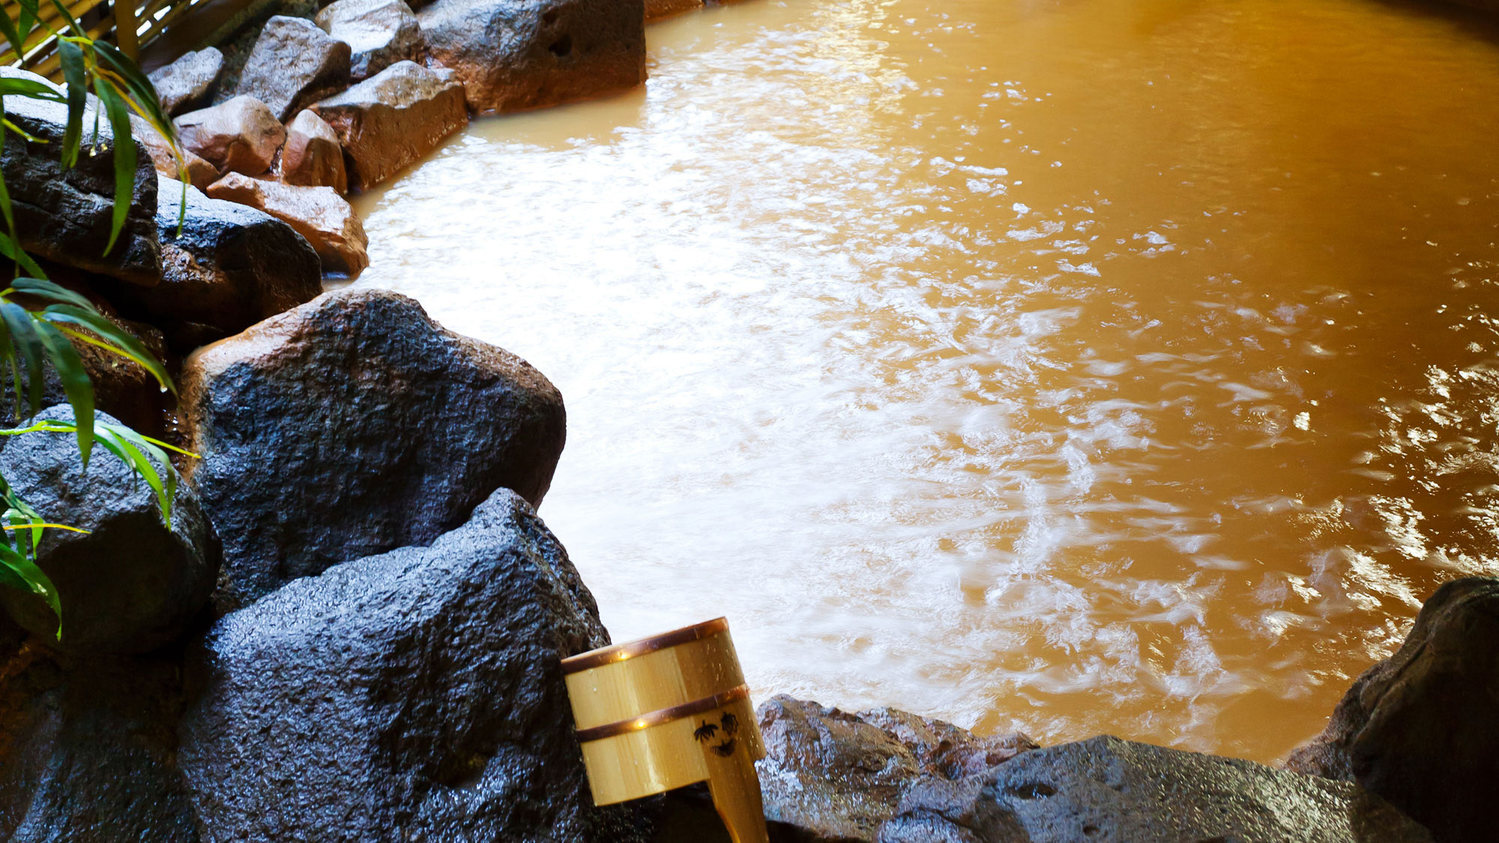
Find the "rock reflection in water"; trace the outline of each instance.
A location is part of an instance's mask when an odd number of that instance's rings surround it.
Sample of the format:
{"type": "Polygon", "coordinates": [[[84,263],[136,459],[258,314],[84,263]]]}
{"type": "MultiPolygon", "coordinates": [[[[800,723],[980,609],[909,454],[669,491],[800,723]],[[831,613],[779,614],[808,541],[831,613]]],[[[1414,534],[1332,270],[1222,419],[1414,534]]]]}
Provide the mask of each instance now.
{"type": "Polygon", "coordinates": [[[996,732],[1019,728],[1048,743],[1099,732],[1270,761],[1319,730],[1350,677],[1395,647],[1424,594],[1462,572],[1495,571],[1499,521],[1495,285],[1499,278],[1499,36],[1466,18],[1359,0],[1071,0],[1065,3],[904,0],[766,0],[687,15],[649,29],[652,80],[637,94],[549,112],[478,122],[410,176],[364,199],[372,265],[359,282],[414,294],[448,327],[503,345],[541,368],[567,396],[570,441],[542,515],[569,547],[619,641],[723,613],[731,617],[751,687],[850,706],[892,705],[996,732]]]}

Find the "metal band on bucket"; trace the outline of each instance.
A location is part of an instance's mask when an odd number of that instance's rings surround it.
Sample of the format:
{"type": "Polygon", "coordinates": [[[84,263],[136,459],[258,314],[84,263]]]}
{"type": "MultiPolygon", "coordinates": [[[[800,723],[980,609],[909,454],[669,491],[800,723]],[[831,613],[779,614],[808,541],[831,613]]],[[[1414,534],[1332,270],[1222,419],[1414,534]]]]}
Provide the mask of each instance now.
{"type": "Polygon", "coordinates": [[[575,734],[579,743],[587,743],[645,729],[678,719],[716,709],[749,696],[747,685],[740,685],[729,690],[675,706],[646,713],[636,717],[586,729],[577,730],[575,734]]]}
{"type": "Polygon", "coordinates": [[[563,659],[561,663],[563,674],[568,675],[654,652],[728,631],[728,623],[724,616],[644,639],[597,649],[563,659]]]}

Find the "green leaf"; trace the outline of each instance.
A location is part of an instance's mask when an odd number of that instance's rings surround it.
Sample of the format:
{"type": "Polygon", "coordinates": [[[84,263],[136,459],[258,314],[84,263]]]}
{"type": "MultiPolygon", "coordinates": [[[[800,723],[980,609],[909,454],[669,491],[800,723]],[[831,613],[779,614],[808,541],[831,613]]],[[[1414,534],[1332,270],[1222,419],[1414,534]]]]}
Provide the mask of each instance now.
{"type": "MultiPolygon", "coordinates": [[[[4,178],[0,176],[0,213],[3,217],[6,224],[6,229],[13,240],[17,237],[11,200],[4,178]]],[[[0,147],[3,147],[4,139],[4,131],[3,124],[0,124],[0,147]]],[[[4,113],[4,106],[3,97],[0,97],[0,113],[4,113]]]]}
{"type": "Polygon", "coordinates": [[[22,249],[18,246],[17,241],[8,234],[0,232],[0,254],[13,262],[30,275],[40,278],[46,278],[45,274],[32,258],[22,249]]]}
{"type": "Polygon", "coordinates": [[[0,316],[10,336],[19,366],[25,369],[29,390],[25,401],[32,415],[41,409],[43,366],[46,355],[43,343],[35,328],[35,323],[30,313],[14,302],[0,301],[0,316]]]}
{"type": "MultiPolygon", "coordinates": [[[[0,96],[17,95],[32,99],[60,102],[66,101],[64,95],[55,87],[49,83],[34,79],[19,77],[0,77],[0,96]]],[[[9,20],[1,14],[0,20],[9,20]]]]}
{"type": "Polygon", "coordinates": [[[119,426],[101,424],[97,432],[101,445],[122,459],[137,474],[143,478],[156,497],[159,509],[166,525],[170,530],[170,512],[177,485],[177,473],[163,452],[147,442],[132,430],[119,426]],[[165,468],[164,473],[157,470],[156,463],[149,457],[155,457],[165,468]]]}
{"type": "Polygon", "coordinates": [[[24,40],[11,19],[8,10],[0,10],[0,33],[12,47],[18,59],[23,55],[24,40]]]}
{"type": "Polygon", "coordinates": [[[119,92],[134,104],[143,118],[175,148],[177,143],[174,123],[161,106],[158,93],[149,78],[136,63],[123,54],[113,45],[103,42],[94,42],[95,52],[103,68],[117,78],[125,89],[119,92]]]}
{"type": "MultiPolygon", "coordinates": [[[[18,18],[18,28],[22,44],[30,36],[37,22],[39,15],[39,7],[38,0],[17,0],[22,12],[18,18]]],[[[18,47],[17,51],[18,57],[20,52],[18,47]]]]}
{"type": "Polygon", "coordinates": [[[56,328],[35,314],[28,314],[33,318],[36,331],[47,348],[48,358],[57,372],[69,403],[73,409],[77,427],[76,436],[83,465],[87,467],[94,438],[94,395],[91,381],[76,350],[69,340],[56,328]]]}
{"type": "Polygon", "coordinates": [[[75,339],[95,346],[132,361],[148,371],[163,389],[175,392],[175,386],[165,367],[144,345],[140,340],[91,309],[87,310],[69,305],[53,305],[46,308],[40,316],[48,322],[59,326],[63,333],[75,339]],[[62,326],[68,324],[77,325],[93,333],[97,338],[62,326]]]}
{"type": "Polygon", "coordinates": [[[52,4],[58,11],[63,19],[73,31],[77,37],[88,40],[87,32],[72,15],[60,0],[52,0],[52,4]]]}
{"type": "Polygon", "coordinates": [[[86,72],[82,50],[72,42],[59,40],[58,49],[67,92],[68,118],[62,142],[60,162],[63,169],[69,169],[76,164],[80,148],[87,90],[86,72]]]}
{"type": "Polygon", "coordinates": [[[19,581],[20,588],[42,598],[59,620],[58,638],[60,641],[62,615],[59,597],[55,586],[43,571],[24,553],[6,544],[0,544],[0,567],[9,573],[4,579],[5,585],[19,581]]]}
{"type": "Polygon", "coordinates": [[[131,134],[128,110],[114,88],[103,80],[95,80],[95,91],[104,107],[113,135],[113,153],[115,184],[115,197],[110,236],[104,252],[106,256],[112,249],[123,227],[132,203],[137,149],[131,134]]]}
{"type": "Polygon", "coordinates": [[[91,310],[95,309],[90,301],[80,294],[65,288],[47,279],[22,276],[13,280],[10,289],[16,293],[36,297],[52,303],[69,304],[91,310]]]}

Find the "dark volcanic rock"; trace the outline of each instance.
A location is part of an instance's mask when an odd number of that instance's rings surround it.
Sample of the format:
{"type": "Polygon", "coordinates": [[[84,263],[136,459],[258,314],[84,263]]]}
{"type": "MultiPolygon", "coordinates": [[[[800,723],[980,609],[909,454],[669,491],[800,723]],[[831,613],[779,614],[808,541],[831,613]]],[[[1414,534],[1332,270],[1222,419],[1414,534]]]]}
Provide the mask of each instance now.
{"type": "Polygon", "coordinates": [[[411,8],[402,0],[338,0],[316,14],[315,23],[333,37],[349,44],[351,48],[351,77],[356,80],[362,80],[403,59],[417,59],[425,46],[417,19],[411,8]]]}
{"type": "Polygon", "coordinates": [[[310,21],[300,18],[277,15],[272,17],[262,30],[241,73],[236,94],[254,97],[267,105],[278,121],[286,121],[303,108],[344,88],[350,81],[350,45],[332,37],[310,21]]]}
{"type": "Polygon", "coordinates": [[[164,111],[170,116],[201,108],[209,104],[224,64],[223,53],[212,46],[186,53],[171,63],[149,74],[149,78],[156,90],[164,111]]]}
{"type": "Polygon", "coordinates": [[[561,395],[536,369],[504,350],[443,330],[411,299],[383,291],[348,289],[332,293],[196,353],[184,363],[180,386],[190,448],[203,456],[187,469],[226,545],[227,599],[254,600],[294,578],[318,574],[333,564],[403,546],[425,544],[457,525],[497,487],[510,487],[537,504],[548,487],[566,435],[561,395]]]}
{"type": "Polygon", "coordinates": [[[0,748],[0,837],[15,843],[118,843],[126,841],[196,843],[199,839],[185,781],[175,763],[177,721],[182,707],[179,659],[170,657],[112,657],[58,663],[33,643],[0,665],[0,720],[4,725],[0,748]]]}
{"type": "Polygon", "coordinates": [[[182,146],[208,161],[221,171],[232,171],[252,175],[263,173],[269,169],[286,137],[285,129],[274,113],[260,100],[247,96],[236,96],[218,105],[184,114],[174,120],[182,146]]]}
{"type": "Polygon", "coordinates": [[[1301,772],[1356,781],[1426,825],[1440,841],[1486,840],[1494,834],[1489,809],[1499,802],[1499,650],[1499,578],[1467,578],[1443,584],[1423,606],[1401,649],[1360,676],[1338,705],[1324,734],[1291,755],[1286,766],[1301,772]]]}
{"type": "Polygon", "coordinates": [[[894,815],[903,793],[928,781],[948,782],[983,771],[1037,745],[1022,733],[982,738],[950,723],[886,708],[854,714],[781,695],[768,700],[757,710],[768,756],[758,763],[767,819],[797,828],[807,841],[873,840],[880,824],[894,815]]]}
{"type": "Polygon", "coordinates": [[[328,187],[297,186],[256,179],[230,172],[208,189],[209,197],[243,204],[266,212],[288,224],[308,241],[319,255],[325,273],[343,273],[352,280],[370,263],[366,251],[368,240],[362,224],[350,205],[339,193],[328,187]]]}
{"type": "Polygon", "coordinates": [[[387,179],[432,151],[443,139],[465,126],[468,119],[462,87],[447,77],[409,61],[401,61],[335,97],[317,103],[311,109],[333,129],[345,151],[350,186],[366,189],[387,179]]]}
{"type": "Polygon", "coordinates": [[[327,186],[341,194],[347,193],[348,185],[342,148],[338,136],[323,120],[310,110],[302,110],[288,127],[286,140],[280,160],[280,176],[287,184],[309,186],[327,186]]]}
{"type": "Polygon", "coordinates": [[[482,114],[543,107],[629,89],[645,82],[644,0],[437,0],[418,14],[431,56],[456,72],[466,91],[469,107],[482,114]]]}
{"type": "Polygon", "coordinates": [[[14,210],[16,226],[23,246],[33,255],[144,286],[158,283],[160,259],[154,216],[157,187],[152,157],[131,138],[137,152],[131,208],[115,246],[106,254],[113,211],[114,187],[113,141],[107,121],[99,121],[101,147],[109,152],[93,155],[81,153],[75,166],[64,172],[57,161],[66,124],[66,106],[14,96],[5,99],[6,118],[38,141],[28,141],[17,131],[5,131],[1,170],[14,210]]]}
{"type": "MultiPolygon", "coordinates": [[[[46,530],[35,560],[57,587],[64,613],[61,649],[81,653],[132,653],[150,650],[175,639],[207,604],[219,567],[219,545],[192,489],[180,486],[173,504],[170,530],[163,524],[153,493],[122,461],[98,446],[85,472],[72,434],[38,433],[15,438],[0,454],[0,473],[45,519],[90,531],[86,533],[46,530]]],[[[15,620],[35,635],[51,638],[57,628],[55,615],[37,597],[11,589],[2,589],[0,602],[15,620]]],[[[72,410],[64,405],[38,414],[37,419],[72,420],[72,410]]],[[[115,421],[99,413],[99,421],[115,421]]]]}
{"type": "Polygon", "coordinates": [[[522,499],[501,489],[475,510],[469,522],[426,547],[404,548],[335,566],[320,576],[301,579],[218,622],[207,639],[205,690],[182,722],[180,759],[211,840],[626,841],[640,839],[645,828],[636,808],[593,809],[560,669],[560,658],[608,643],[593,601],[562,549],[522,499]]]}
{"type": "Polygon", "coordinates": [[[177,229],[182,193],[182,183],[163,178],[157,215],[164,260],[162,283],[155,289],[130,291],[128,301],[167,329],[169,342],[181,351],[243,330],[252,324],[307,302],[321,293],[321,270],[318,256],[306,240],[285,223],[261,211],[238,204],[209,198],[194,188],[188,189],[187,216],[180,236],[177,229]]]}
{"type": "Polygon", "coordinates": [[[1012,841],[1227,841],[1429,841],[1428,832],[1384,801],[1353,784],[1290,773],[1243,760],[1214,757],[1101,736],[1083,741],[1027,752],[980,775],[949,783],[933,782],[911,790],[902,801],[899,815],[880,828],[880,843],[1012,841]]]}

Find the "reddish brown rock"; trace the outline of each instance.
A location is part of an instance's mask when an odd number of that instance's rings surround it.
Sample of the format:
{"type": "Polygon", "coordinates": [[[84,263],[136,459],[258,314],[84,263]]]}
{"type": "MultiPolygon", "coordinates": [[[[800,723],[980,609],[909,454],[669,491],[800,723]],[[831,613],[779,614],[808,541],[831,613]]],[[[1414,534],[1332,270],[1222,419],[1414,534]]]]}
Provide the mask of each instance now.
{"type": "Polygon", "coordinates": [[[184,114],[174,120],[182,146],[206,160],[222,172],[232,171],[252,175],[263,173],[269,169],[286,136],[285,129],[274,113],[261,101],[249,96],[236,96],[216,106],[184,114]]]}
{"type": "Polygon", "coordinates": [[[255,97],[266,104],[279,121],[285,121],[309,104],[343,89],[350,80],[350,46],[332,37],[309,20],[279,15],[271,17],[257,39],[240,77],[235,93],[255,97]]]}
{"type": "Polygon", "coordinates": [[[1338,704],[1323,735],[1292,753],[1285,766],[1298,772],[1355,781],[1427,826],[1439,842],[1491,839],[1494,829],[1489,811],[1499,800],[1499,651],[1499,578],[1473,577],[1446,583],[1426,601],[1400,650],[1361,675],[1338,704]]]}
{"type": "Polygon", "coordinates": [[[432,151],[442,140],[467,124],[463,87],[440,74],[409,61],[402,61],[335,97],[319,102],[311,109],[335,131],[345,151],[350,186],[363,189],[382,182],[432,151]]]}
{"type": "Polygon", "coordinates": [[[404,0],[338,0],[317,13],[315,23],[335,38],[349,44],[351,48],[351,78],[362,81],[400,60],[418,58],[425,45],[416,16],[404,0]]]}
{"type": "Polygon", "coordinates": [[[207,106],[216,87],[224,62],[223,54],[216,47],[208,47],[201,50],[188,52],[173,62],[149,74],[149,78],[155,88],[164,111],[172,117],[207,106]]]}
{"type": "Polygon", "coordinates": [[[348,187],[342,147],[336,133],[311,110],[301,111],[288,127],[287,139],[282,151],[280,166],[281,179],[288,184],[329,187],[341,194],[347,193],[348,187]]]}
{"type": "Polygon", "coordinates": [[[465,89],[470,108],[481,114],[523,110],[600,96],[641,85],[645,80],[644,0],[437,0],[418,14],[430,56],[455,72],[465,89]]]}
{"type": "MultiPolygon", "coordinates": [[[[157,173],[175,179],[180,178],[179,162],[169,142],[148,123],[137,115],[130,114],[132,133],[149,154],[157,173]]],[[[203,189],[220,177],[216,167],[205,159],[184,147],[178,150],[182,158],[181,165],[185,168],[188,179],[193,186],[203,189]]]]}
{"type": "Polygon", "coordinates": [[[702,8],[704,4],[703,0],[645,0],[645,18],[647,22],[651,22],[669,17],[689,11],[702,8]]]}
{"type": "Polygon", "coordinates": [[[361,222],[347,201],[331,188],[290,185],[255,179],[231,172],[207,190],[209,197],[235,202],[261,210],[285,222],[306,239],[318,253],[325,273],[344,273],[350,278],[357,277],[368,264],[366,235],[361,222]]]}

